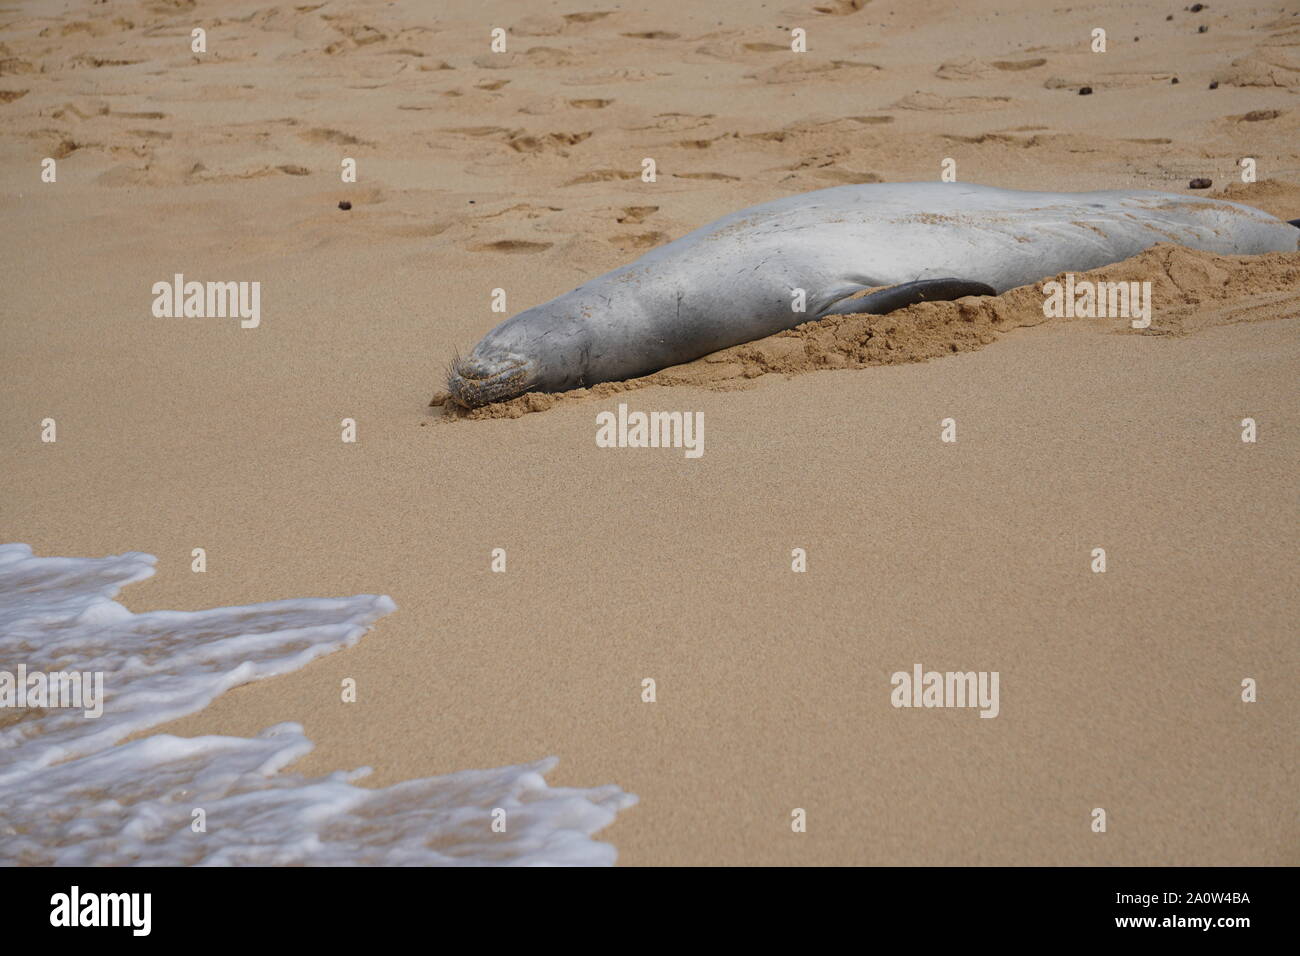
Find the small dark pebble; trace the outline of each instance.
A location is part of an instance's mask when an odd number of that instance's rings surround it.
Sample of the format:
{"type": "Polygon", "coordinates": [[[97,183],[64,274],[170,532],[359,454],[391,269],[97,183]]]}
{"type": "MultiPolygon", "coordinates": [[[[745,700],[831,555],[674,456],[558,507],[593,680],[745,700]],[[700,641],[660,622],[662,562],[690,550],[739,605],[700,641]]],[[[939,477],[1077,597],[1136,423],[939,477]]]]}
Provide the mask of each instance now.
{"type": "Polygon", "coordinates": [[[1194,189],[1206,189],[1212,187],[1212,180],[1208,178],[1194,178],[1189,183],[1189,188],[1194,189]]]}
{"type": "Polygon", "coordinates": [[[1207,25],[1200,25],[1198,28],[1198,33],[1205,33],[1209,30],[1207,25]]]}
{"type": "Polygon", "coordinates": [[[1191,12],[1196,13],[1201,11],[1205,9],[1205,5],[1201,3],[1195,3],[1188,8],[1191,12]]]}
{"type": "Polygon", "coordinates": [[[338,209],[346,211],[351,210],[352,206],[351,202],[346,200],[338,202],[338,209]]]}
{"type": "Polygon", "coordinates": [[[1180,82],[1178,78],[1174,76],[1171,80],[1171,84],[1177,84],[1180,82]]]}
{"type": "Polygon", "coordinates": [[[1212,81],[1209,85],[1209,89],[1213,90],[1218,88],[1220,82],[1216,81],[1212,81]]]}
{"type": "Polygon", "coordinates": [[[1166,20],[1168,21],[1172,21],[1173,19],[1173,15],[1171,15],[1173,14],[1167,15],[1166,20]]]}
{"type": "Polygon", "coordinates": [[[469,200],[468,203],[471,204],[475,204],[475,201],[473,200],[469,200]]]}
{"type": "Polygon", "coordinates": [[[1079,95],[1090,95],[1094,92],[1090,86],[1084,86],[1079,89],[1079,95]]]}

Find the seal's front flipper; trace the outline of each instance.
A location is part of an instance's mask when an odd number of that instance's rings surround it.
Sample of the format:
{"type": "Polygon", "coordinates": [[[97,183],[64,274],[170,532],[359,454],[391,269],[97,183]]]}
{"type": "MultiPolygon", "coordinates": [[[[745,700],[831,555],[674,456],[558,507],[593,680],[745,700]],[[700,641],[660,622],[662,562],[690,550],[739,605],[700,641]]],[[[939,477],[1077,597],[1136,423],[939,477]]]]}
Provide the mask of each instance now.
{"type": "Polygon", "coordinates": [[[968,296],[992,296],[997,294],[995,290],[986,284],[970,280],[950,277],[909,282],[882,289],[859,298],[840,299],[819,314],[819,318],[831,315],[864,314],[884,314],[924,301],[946,301],[968,296]]]}

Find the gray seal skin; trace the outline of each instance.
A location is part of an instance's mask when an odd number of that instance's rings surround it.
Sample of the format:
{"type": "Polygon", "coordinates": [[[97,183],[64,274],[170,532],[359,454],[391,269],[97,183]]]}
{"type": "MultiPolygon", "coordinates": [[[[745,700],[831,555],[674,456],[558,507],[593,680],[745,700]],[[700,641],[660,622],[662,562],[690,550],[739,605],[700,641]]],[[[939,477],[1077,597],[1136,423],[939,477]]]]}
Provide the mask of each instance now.
{"type": "Polygon", "coordinates": [[[532,390],[557,391],[639,376],[832,314],[887,311],[916,301],[998,293],[1067,271],[1080,272],[1123,260],[1163,241],[1223,255],[1297,251],[1300,234],[1294,226],[1253,208],[1220,200],[1148,191],[1106,191],[1070,194],[1008,190],[971,184],[926,182],[842,186],[776,200],[730,214],[544,304],[522,311],[491,330],[467,356],[455,360],[447,373],[450,397],[465,408],[505,400],[532,390]],[[806,290],[806,312],[792,311],[794,289],[806,290]],[[895,287],[845,303],[846,298],[875,287],[895,287]]]}

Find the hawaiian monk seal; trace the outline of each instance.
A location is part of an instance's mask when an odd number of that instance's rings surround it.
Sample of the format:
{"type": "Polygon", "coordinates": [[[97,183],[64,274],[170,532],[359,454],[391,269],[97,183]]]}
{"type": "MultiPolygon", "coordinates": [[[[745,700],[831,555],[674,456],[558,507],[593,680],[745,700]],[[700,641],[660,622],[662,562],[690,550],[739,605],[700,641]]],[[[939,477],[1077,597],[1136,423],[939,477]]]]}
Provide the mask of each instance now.
{"type": "Polygon", "coordinates": [[[536,390],[557,391],[642,375],[832,314],[885,313],[919,301],[995,294],[1066,271],[1084,271],[1122,260],[1164,241],[1223,255],[1297,250],[1300,233],[1293,226],[1253,208],[1224,201],[1149,191],[1109,191],[1069,194],[1009,190],[962,183],[927,183],[845,185],[776,200],[725,216],[549,302],[520,312],[491,330],[468,355],[451,363],[447,390],[456,402],[469,408],[536,390]],[[793,311],[798,289],[805,290],[806,312],[793,311]],[[889,287],[850,301],[855,294],[875,287],[889,287]]]}

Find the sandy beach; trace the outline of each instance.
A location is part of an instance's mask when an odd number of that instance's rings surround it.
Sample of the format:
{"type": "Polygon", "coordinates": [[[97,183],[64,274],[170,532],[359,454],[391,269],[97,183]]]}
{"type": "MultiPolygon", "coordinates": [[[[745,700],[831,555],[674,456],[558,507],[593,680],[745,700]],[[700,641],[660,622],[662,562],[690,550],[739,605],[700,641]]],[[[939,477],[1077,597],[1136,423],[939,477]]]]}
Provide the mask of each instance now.
{"type": "Polygon", "coordinates": [[[844,183],[934,181],[950,157],[962,182],[1054,191],[1141,188],[1233,199],[1286,219],[1300,217],[1300,14],[1283,2],[1048,8],[1022,0],[949,4],[892,0],[741,4],[438,3],[131,2],[100,6],[37,0],[0,10],[0,207],[6,220],[0,313],[0,542],[27,542],[38,555],[157,554],[159,572],[118,597],[131,611],[192,610],[308,596],[387,594],[398,605],[357,644],[286,675],[235,688],[162,733],[253,735],[278,722],[299,721],[317,748],[293,768],[308,776],[371,765],[367,786],[558,756],[553,785],[616,785],[640,800],[599,833],[623,865],[992,864],[1300,864],[1297,818],[1297,376],[1300,371],[1300,252],[1236,259],[1164,246],[1102,272],[1155,281],[1154,327],[1135,332],[1124,319],[1043,319],[1040,289],[1017,290],[977,309],[930,304],[872,320],[891,344],[851,363],[828,345],[791,365],[773,339],[722,361],[699,361],[635,385],[460,415],[430,404],[448,363],[504,317],[491,311],[492,290],[505,288],[511,313],[554,297],[720,216],[771,199],[844,183]],[[617,407],[704,412],[706,453],[596,447],[595,416],[617,407]],[[924,668],[1001,673],[1000,714],[892,707],[890,674],[924,668]],[[261,282],[261,321],[153,316],[151,286],[174,276],[261,282]],[[790,52],[791,28],[806,29],[808,53],[790,52]],[[1106,53],[1089,51],[1091,29],[1108,30],[1106,53]],[[507,30],[508,52],[490,52],[493,27],[507,30]],[[791,573],[792,548],[807,551],[807,573],[791,573]],[[192,28],[205,28],[207,53],[191,52],[192,28]],[[192,549],[206,549],[207,571],[191,572],[192,549]],[[1106,808],[1107,832],[1092,832],[1093,808],[1106,808]],[[1257,182],[1242,182],[1242,157],[1255,159],[1257,182]],[[956,420],[957,442],[940,441],[942,420],[956,420]],[[41,442],[44,419],[57,421],[58,442],[41,442]],[[356,680],[357,703],[340,701],[344,679],[356,680]]]}

